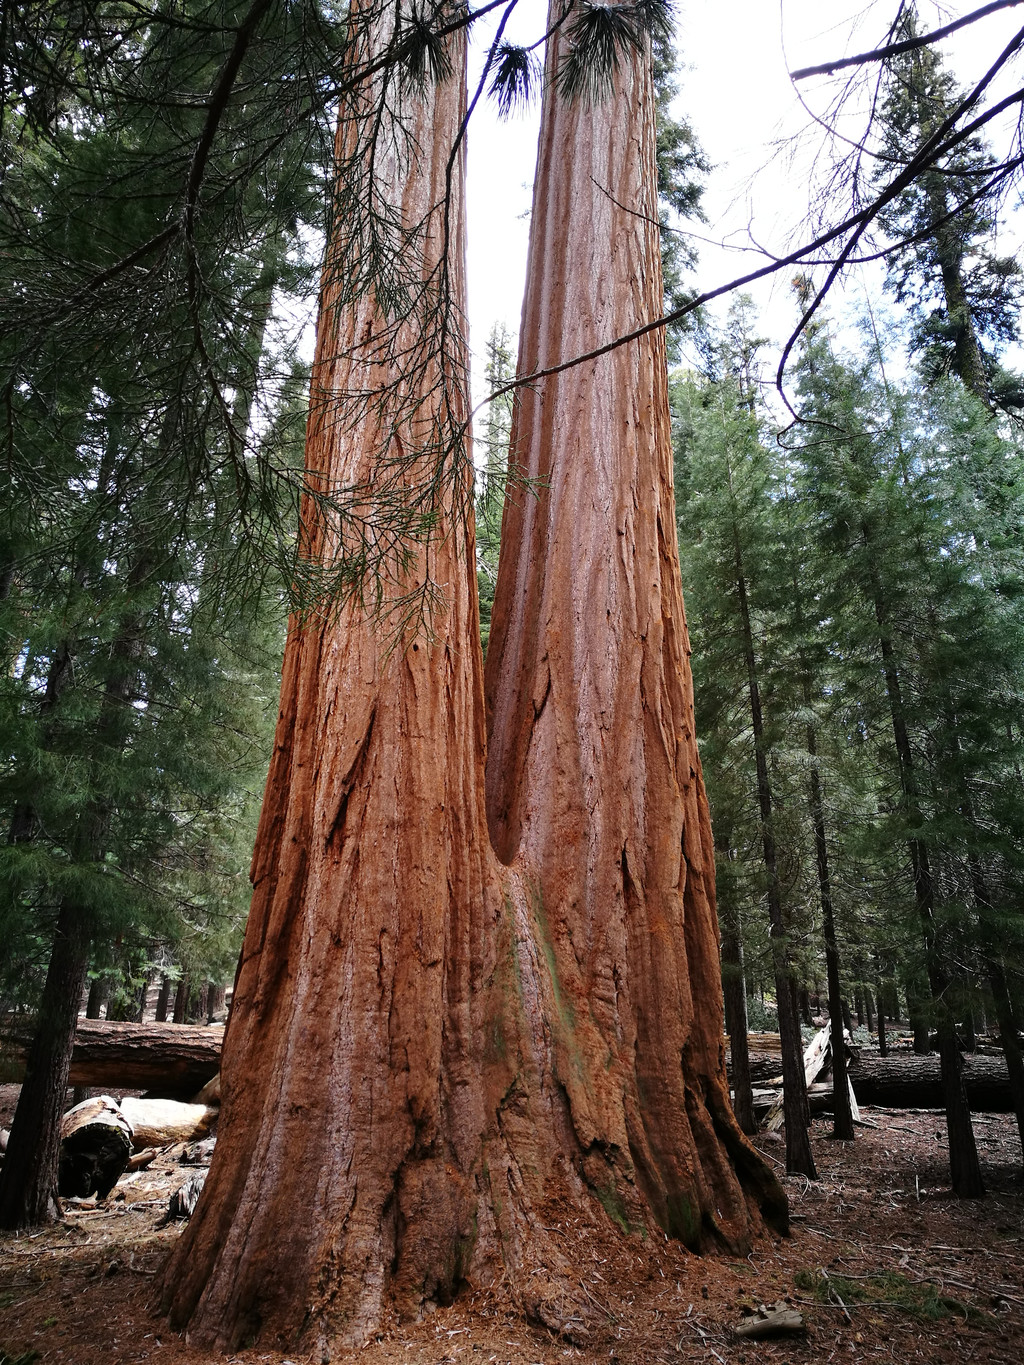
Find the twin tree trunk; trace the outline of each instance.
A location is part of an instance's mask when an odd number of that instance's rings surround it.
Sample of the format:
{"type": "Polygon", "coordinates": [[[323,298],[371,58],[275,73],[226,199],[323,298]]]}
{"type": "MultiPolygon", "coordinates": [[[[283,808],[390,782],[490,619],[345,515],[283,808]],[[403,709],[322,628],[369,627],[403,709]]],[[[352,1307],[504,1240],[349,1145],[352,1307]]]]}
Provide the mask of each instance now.
{"type": "MultiPolygon", "coordinates": [[[[396,646],[353,604],[332,621],[293,622],[286,650],[279,721],[253,865],[254,895],[225,1044],[219,1141],[202,1199],[164,1274],[163,1305],[191,1341],[229,1349],[256,1335],[316,1343],[365,1340],[392,1312],[415,1315],[451,1297],[461,1282],[509,1281],[529,1315],[557,1329],[587,1308],[548,1216],[555,1200],[620,1227],[658,1226],[694,1246],[747,1247],[764,1219],[785,1225],[785,1196],[732,1117],[725,1075],[710,830],[696,749],[675,535],[664,350],[660,335],[523,393],[514,425],[514,464],[542,484],[508,498],[488,666],[488,759],[472,527],[451,510],[428,546],[410,543],[409,591],[430,576],[445,594],[426,631],[409,630],[396,646]]],[[[658,315],[661,304],[650,61],[623,61],[612,98],[594,107],[574,108],[548,95],[542,121],[521,363],[528,371],[658,315]]],[[[386,323],[374,298],[346,299],[328,276],[322,301],[306,466],[331,486],[370,482],[382,440],[415,451],[446,401],[465,412],[465,357],[454,336],[405,396],[370,339],[386,323]],[[331,395],[356,390],[403,396],[407,404],[348,424],[332,412],[331,395]]],[[[387,128],[376,141],[376,178],[406,225],[429,293],[445,240],[454,319],[463,311],[463,155],[451,155],[465,107],[463,43],[450,39],[455,78],[401,98],[411,141],[389,154],[387,128]]],[[[395,353],[424,344],[407,320],[395,353]]]]}

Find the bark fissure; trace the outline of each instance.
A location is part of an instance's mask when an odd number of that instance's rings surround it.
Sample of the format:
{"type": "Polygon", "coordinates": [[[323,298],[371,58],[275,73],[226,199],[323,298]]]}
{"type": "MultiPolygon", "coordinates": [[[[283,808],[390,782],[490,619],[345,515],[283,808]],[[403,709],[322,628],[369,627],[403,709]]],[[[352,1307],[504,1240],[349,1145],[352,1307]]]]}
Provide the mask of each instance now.
{"type": "MultiPolygon", "coordinates": [[[[334,620],[292,624],[283,674],[279,729],[254,860],[254,896],[223,1058],[221,1132],[203,1196],[164,1276],[163,1305],[197,1343],[230,1347],[258,1312],[262,1338],[293,1339],[301,1323],[315,1342],[362,1341],[392,1312],[416,1316],[455,1292],[460,1281],[508,1284],[528,1316],[560,1332],[591,1313],[541,1210],[559,1200],[623,1229],[661,1226],[695,1245],[746,1247],[766,1216],[784,1225],[785,1196],[731,1119],[725,1080],[710,827],[695,747],[684,619],[674,543],[656,528],[675,526],[664,344],[650,337],[618,369],[560,379],[520,398],[512,448],[538,494],[508,496],[485,701],[472,531],[452,508],[426,547],[411,544],[408,582],[441,584],[446,597],[423,630],[388,648],[377,623],[351,604],[334,620]]],[[[653,102],[649,61],[638,53],[624,63],[609,107],[568,108],[550,92],[543,117],[522,360],[596,331],[602,308],[627,321],[661,306],[657,227],[610,204],[590,179],[613,166],[619,198],[654,204],[653,102]]],[[[409,222],[429,225],[411,244],[433,289],[441,242],[452,243],[444,281],[462,316],[462,156],[450,157],[465,108],[464,76],[401,97],[418,155],[393,173],[387,192],[409,222]],[[450,233],[434,229],[451,173],[450,233]]],[[[326,282],[313,392],[386,389],[395,375],[381,366],[372,337],[382,303],[334,297],[326,282]]],[[[306,464],[329,482],[370,481],[372,440],[313,403],[306,464]]],[[[415,422],[396,417],[407,450],[443,403],[466,404],[464,345],[450,333],[436,372],[421,375],[415,422]]],[[[464,68],[463,38],[452,38],[453,67],[464,68]]],[[[402,355],[422,342],[410,320],[402,355]]]]}

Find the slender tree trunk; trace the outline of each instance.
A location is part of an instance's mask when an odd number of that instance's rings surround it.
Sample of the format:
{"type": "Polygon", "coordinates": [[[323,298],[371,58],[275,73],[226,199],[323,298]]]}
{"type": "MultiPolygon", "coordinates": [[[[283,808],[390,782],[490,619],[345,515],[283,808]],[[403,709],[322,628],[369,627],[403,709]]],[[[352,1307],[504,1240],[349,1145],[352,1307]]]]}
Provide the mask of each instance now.
{"type": "Polygon", "coordinates": [[[196,1024],[206,1021],[207,1007],[208,987],[206,983],[201,983],[190,992],[185,1014],[185,1023],[196,1024]]]}
{"type": "Polygon", "coordinates": [[[187,1019],[188,1005],[191,989],[191,983],[188,975],[184,974],[179,980],[175,991],[172,1015],[172,1022],[176,1024],[184,1024],[187,1019]]]}
{"type": "Polygon", "coordinates": [[[140,1023],[144,1022],[149,1000],[149,994],[152,978],[147,974],[142,983],[139,992],[135,1017],[136,1022],[140,1023]]]}
{"type": "MultiPolygon", "coordinates": [[[[627,430],[620,459],[609,464],[564,411],[546,431],[580,433],[575,470],[558,460],[536,506],[550,507],[563,474],[585,481],[601,510],[581,526],[570,564],[588,588],[588,622],[577,621],[567,572],[546,613],[527,609],[527,635],[580,631],[599,662],[594,617],[616,607],[604,639],[650,634],[650,650],[602,678],[613,694],[573,695],[553,638],[548,683],[522,692],[537,755],[550,752],[553,718],[560,717],[561,773],[517,773],[517,836],[491,851],[484,796],[485,727],[472,529],[458,515],[469,500],[469,451],[456,452],[468,482],[454,500],[433,507],[430,543],[409,542],[398,592],[422,587],[427,573],[446,593],[424,632],[409,627],[396,642],[353,601],[329,620],[292,621],[286,650],[278,727],[252,870],[255,890],[224,1048],[219,1142],[201,1200],[164,1274],[164,1305],[193,1341],[228,1349],[256,1335],[309,1338],[323,1356],[335,1340],[365,1340],[393,1310],[413,1315],[451,1297],[463,1279],[510,1282],[528,1314],[554,1328],[590,1310],[573,1289],[573,1266],[540,1211],[547,1199],[566,1201],[594,1219],[663,1227],[695,1244],[746,1244],[760,1221],[756,1206],[784,1221],[782,1192],[736,1126],[727,1097],[707,814],[696,760],[675,549],[664,354],[659,340],[634,350],[635,385],[616,384],[613,410],[598,413],[597,431],[627,430]],[[605,743],[632,822],[603,791],[559,785],[580,752],[580,730],[605,743]],[[609,597],[599,575],[618,561],[626,583],[667,586],[654,603],[609,597]],[[636,775],[613,746],[628,735],[661,777],[636,789],[636,775]],[[630,467],[645,448],[644,509],[632,525],[630,467]],[[616,850],[612,864],[589,862],[585,846],[595,830],[616,850]],[[649,699],[634,731],[612,703],[642,695],[649,699]]],[[[433,472],[432,453],[414,457],[438,422],[461,424],[467,409],[464,347],[451,327],[462,311],[462,157],[451,152],[465,109],[464,77],[390,95],[404,112],[415,156],[388,155],[394,136],[385,117],[374,151],[377,187],[409,229],[404,268],[420,273],[424,308],[403,315],[388,364],[386,303],[325,278],[306,451],[310,479],[361,488],[378,476],[380,443],[411,455],[404,476],[417,487],[433,472]],[[449,242],[443,282],[453,304],[442,352],[431,350],[440,250],[449,242]],[[383,394],[359,424],[339,419],[339,394],[383,394]],[[446,234],[436,210],[451,189],[446,234]]],[[[654,207],[653,104],[648,64],[632,58],[621,65],[617,100],[569,112],[547,88],[532,232],[530,289],[579,318],[584,300],[566,297],[579,280],[594,302],[643,279],[642,316],[661,305],[656,227],[615,203],[654,207]],[[550,260],[594,234],[585,275],[562,264],[555,296],[542,276],[550,260]]],[[[338,135],[342,161],[376,88],[364,81],[352,96],[338,135]]],[[[333,548],[306,504],[308,552],[325,557],[333,548]]],[[[548,403],[579,390],[579,377],[546,390],[548,403]]],[[[463,39],[448,39],[455,72],[464,72],[463,39]]],[[[591,376],[585,393],[594,407],[610,390],[591,376]]],[[[372,54],[389,38],[388,20],[369,33],[372,54]]],[[[538,334],[527,305],[524,347],[538,334]]],[[[495,609],[505,639],[519,627],[495,609]]]]}
{"type": "MultiPolygon", "coordinates": [[[[984,1189],[962,1073],[962,1061],[952,1016],[945,998],[949,982],[939,955],[934,919],[934,891],[927,846],[922,838],[915,836],[907,840],[914,885],[915,903],[924,941],[928,981],[937,1010],[938,1049],[941,1061],[948,1134],[951,1180],[955,1194],[964,1198],[982,1197],[984,1189]]],[[[922,823],[914,762],[905,718],[899,676],[887,622],[887,615],[880,586],[875,584],[875,607],[883,669],[890,709],[902,791],[909,808],[914,827],[920,830],[922,823]]]]}
{"type": "Polygon", "coordinates": [[[166,1022],[168,1011],[171,1001],[171,991],[172,983],[170,977],[165,974],[162,979],[156,1007],[155,1022],[166,1022]]]}
{"type": "Polygon", "coordinates": [[[226,1014],[226,987],[222,984],[210,983],[208,990],[207,1009],[207,1023],[210,1024],[223,1019],[226,1014]]]}
{"type": "Polygon", "coordinates": [[[80,999],[88,971],[90,940],[88,916],[68,897],[61,905],[34,1037],[3,1164],[0,1168],[0,1228],[16,1229],[54,1222],[61,1217],[57,1195],[57,1175],[61,1117],[65,1106],[69,1068],[80,999]]]}
{"type": "Polygon", "coordinates": [[[107,982],[105,977],[96,976],[90,984],[85,1013],[85,1017],[89,1019],[100,1019],[101,1011],[107,999],[107,982]]]}
{"type": "Polygon", "coordinates": [[[916,965],[912,964],[907,968],[904,984],[907,1001],[907,1016],[912,1033],[914,1053],[925,1055],[931,1051],[931,1028],[927,989],[927,983],[916,965]]]}
{"type": "Polygon", "coordinates": [[[889,1007],[887,983],[881,964],[877,956],[875,960],[877,988],[876,997],[878,1020],[878,1040],[880,1056],[887,1057],[888,1051],[885,1011],[889,1007]]]}
{"type": "MultiPolygon", "coordinates": [[[[817,735],[813,725],[808,725],[807,748],[812,761],[809,780],[810,805],[814,838],[828,988],[828,1000],[831,1036],[834,1118],[833,1135],[838,1140],[854,1140],[854,1130],[849,1093],[839,959],[834,913],[821,781],[817,763],[817,735]]],[[[805,704],[810,701],[808,687],[805,691],[805,704]]]]}
{"type": "MultiPolygon", "coordinates": [[[[723,907],[720,902],[721,916],[721,952],[726,1030],[729,1038],[732,1069],[733,1108],[736,1118],[743,1132],[751,1136],[758,1130],[754,1116],[749,1057],[745,978],[743,956],[742,931],[737,907],[733,903],[723,907]]],[[[728,855],[728,846],[715,840],[719,861],[728,855]]]]}
{"type": "Polygon", "coordinates": [[[761,821],[762,856],[767,877],[767,895],[782,1058],[787,1174],[801,1174],[816,1180],[817,1174],[809,1138],[810,1119],[803,1065],[803,1047],[782,897],[773,827],[772,795],[765,748],[764,729],[745,573],[738,541],[735,546],[735,560],[737,595],[746,664],[751,725],[754,744],[758,803],[761,821]]]}
{"type": "Polygon", "coordinates": [[[879,988],[884,996],[886,1016],[890,1023],[898,1026],[902,1021],[902,1017],[898,983],[895,976],[891,974],[888,966],[879,962],[878,968],[879,974],[879,988]]]}
{"type": "Polygon", "coordinates": [[[970,1054],[975,1053],[977,1044],[973,1010],[970,1006],[966,1006],[963,1012],[961,1031],[961,1039],[964,1052],[970,1054]]]}

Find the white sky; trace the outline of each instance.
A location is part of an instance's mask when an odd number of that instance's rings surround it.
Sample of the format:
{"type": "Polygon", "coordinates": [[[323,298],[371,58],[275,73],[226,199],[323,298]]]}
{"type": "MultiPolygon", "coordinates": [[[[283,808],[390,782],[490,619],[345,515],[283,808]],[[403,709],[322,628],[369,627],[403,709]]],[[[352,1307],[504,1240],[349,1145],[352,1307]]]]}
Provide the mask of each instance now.
{"type": "MultiPolygon", "coordinates": [[[[696,283],[703,289],[720,284],[763,263],[748,249],[754,241],[780,255],[793,244],[807,207],[809,159],[819,142],[787,71],[867,49],[881,41],[897,0],[831,0],[678,0],[678,41],[683,67],[676,110],[690,120],[713,166],[704,201],[710,222],[699,231],[732,249],[702,243],[696,283]]],[[[518,329],[524,278],[539,107],[504,124],[482,100],[470,127],[468,181],[468,251],[471,345],[479,357],[494,321],[518,329]]],[[[1002,11],[957,33],[943,48],[962,85],[978,78],[1024,20],[1023,7],[1002,11]]],[[[790,270],[751,290],[762,312],[762,333],[781,343],[795,319],[790,270]]],[[[543,31],[545,0],[522,0],[506,34],[513,40],[531,42],[543,31]]],[[[980,6],[981,0],[959,0],[942,4],[919,0],[922,27],[930,30],[980,6]]],[[[831,86],[821,78],[801,82],[800,91],[816,113],[825,111],[831,86]]],[[[881,277],[877,272],[871,280],[856,282],[847,293],[853,299],[869,290],[876,302],[881,277]]]]}

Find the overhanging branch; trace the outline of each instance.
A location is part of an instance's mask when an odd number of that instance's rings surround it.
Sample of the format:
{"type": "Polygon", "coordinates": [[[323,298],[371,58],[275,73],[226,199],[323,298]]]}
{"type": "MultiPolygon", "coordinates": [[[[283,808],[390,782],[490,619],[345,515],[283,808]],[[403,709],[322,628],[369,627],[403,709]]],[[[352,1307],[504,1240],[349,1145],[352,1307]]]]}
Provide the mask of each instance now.
{"type": "Polygon", "coordinates": [[[790,73],[791,79],[797,81],[816,75],[829,74],[845,68],[885,60],[936,42],[958,30],[982,19],[997,11],[1023,4],[1024,0],[995,0],[988,4],[959,19],[928,33],[848,57],[796,70],[790,73]]]}
{"type": "MultiPolygon", "coordinates": [[[[961,104],[886,188],[863,209],[809,242],[755,270],[696,296],[680,307],[631,331],[577,356],[517,378],[491,392],[474,412],[499,397],[602,357],[653,332],[678,322],[704,304],[806,260],[812,254],[852,233],[840,253],[839,264],[845,261],[865,230],[882,209],[937,159],[941,158],[1007,109],[1015,105],[1024,105],[1024,87],[1019,88],[951,135],[951,126],[976,101],[995,73],[1024,39],[1023,29],[1007,46],[998,61],[961,104]]],[[[794,333],[795,337],[820,305],[827,291],[827,286],[817,296],[794,333]]],[[[782,374],[794,340],[791,336],[776,381],[781,392],[782,374]]]]}

